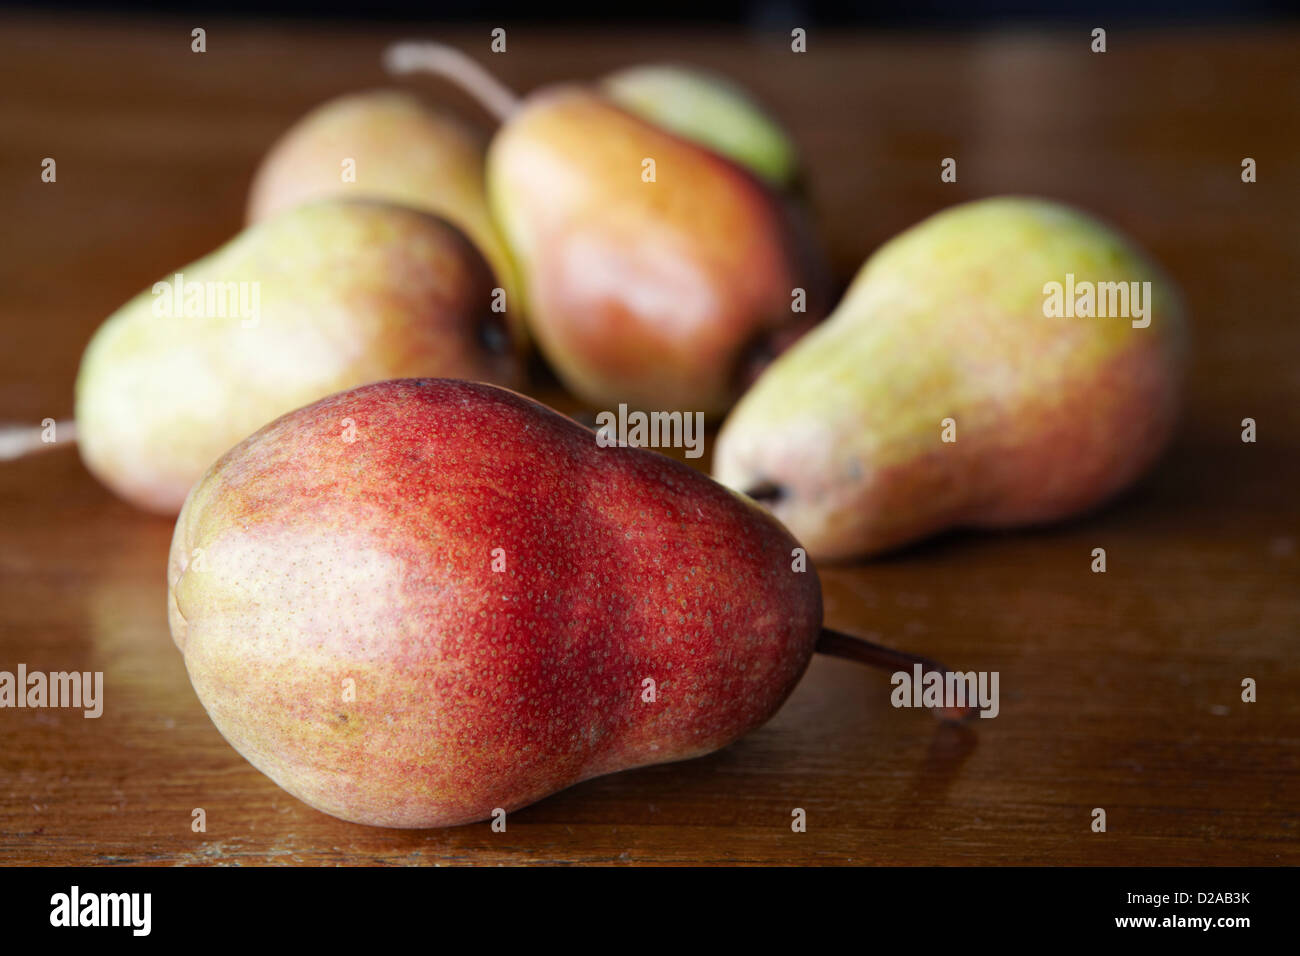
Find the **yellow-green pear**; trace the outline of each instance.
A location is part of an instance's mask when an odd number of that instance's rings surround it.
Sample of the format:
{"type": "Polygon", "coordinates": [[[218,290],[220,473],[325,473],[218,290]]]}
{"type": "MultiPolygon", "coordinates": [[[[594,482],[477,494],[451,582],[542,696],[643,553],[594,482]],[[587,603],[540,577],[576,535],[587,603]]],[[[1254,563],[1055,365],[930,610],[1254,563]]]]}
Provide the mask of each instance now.
{"type": "Polygon", "coordinates": [[[1026,198],[994,198],[965,204],[937,214],[885,244],[866,263],[832,316],[773,363],[732,411],[717,439],[714,469],[719,480],[762,501],[817,558],[840,559],[875,554],[953,527],[1010,527],[1058,520],[1098,505],[1137,479],[1155,460],[1174,430],[1183,371],[1185,320],[1179,295],[1164,273],[1124,237],[1090,217],[1058,203],[1026,198]]]}
{"type": "MultiPolygon", "coordinates": [[[[516,288],[513,265],[488,210],[484,180],[485,139],[477,129],[401,90],[382,89],[344,95],[319,105],[285,132],[269,151],[253,178],[247,210],[248,222],[255,222],[305,201],[331,197],[379,199],[435,213],[463,230],[489,261],[512,302],[516,288]]],[[[522,310],[511,310],[521,323],[515,334],[522,332],[522,310]]]]}
{"type": "MultiPolygon", "coordinates": [[[[122,497],[147,510],[176,514],[195,480],[226,450],[272,419],[337,391],[372,382],[402,377],[439,376],[515,385],[523,374],[506,312],[494,310],[499,297],[489,265],[466,237],[441,219],[413,209],[376,202],[331,200],[303,205],[252,226],[219,250],[153,284],[108,318],[88,343],[75,385],[79,449],[89,470],[122,497]]],[[[349,422],[338,422],[340,435],[348,433],[349,422]]]]}
{"type": "Polygon", "coordinates": [[[600,87],[614,102],[672,132],[699,143],[739,163],[777,187],[789,186],[797,167],[797,153],[788,135],[746,91],[726,78],[712,72],[679,65],[659,64],[630,67],[604,78],[600,87]]]}

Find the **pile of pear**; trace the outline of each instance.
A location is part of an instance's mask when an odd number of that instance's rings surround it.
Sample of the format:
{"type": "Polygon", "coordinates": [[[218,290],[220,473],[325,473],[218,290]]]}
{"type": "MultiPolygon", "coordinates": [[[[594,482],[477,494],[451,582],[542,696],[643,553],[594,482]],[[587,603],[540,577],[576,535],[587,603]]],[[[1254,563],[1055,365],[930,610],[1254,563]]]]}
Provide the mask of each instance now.
{"type": "Polygon", "coordinates": [[[310,112],[273,147],[253,179],[245,231],[205,258],[175,270],[177,282],[260,286],[258,317],[162,315],[152,286],[106,320],[86,349],[75,390],[80,450],[89,470],[126,500],[177,518],[167,573],[169,623],[196,692],[218,729],[255,766],[308,804],[350,821],[404,827],[456,825],[518,808],[594,775],[709,753],[767,721],[801,678],[822,631],[821,585],[809,562],[873,556],[955,527],[1006,527],[1058,520],[1096,506],[1136,481],[1154,462],[1176,427],[1187,325],[1173,282],[1130,240],[1085,214],[1046,200],[998,197],[945,210],[888,242],[868,260],[830,317],[825,266],[792,192],[798,161],[788,136],[745,92],[715,77],[677,68],[642,67],[593,84],[546,87],[512,106],[488,146],[473,128],[403,91],[345,95],[310,112]],[[652,451],[599,445],[591,431],[521,395],[533,346],[573,394],[595,407],[700,412],[722,422],[711,478],[652,451]],[[1144,317],[1055,315],[1044,309],[1046,288],[1071,276],[1076,283],[1149,283],[1144,317]]]}
{"type": "Polygon", "coordinates": [[[538,91],[521,103],[487,147],[477,129],[403,91],[381,90],[341,96],[314,109],[275,143],[254,176],[247,209],[248,228],[225,246],[165,277],[186,289],[259,287],[259,315],[177,314],[152,284],[105,321],[86,349],[75,389],[82,458],[91,472],[124,498],[147,510],[174,514],[201,473],[237,441],[278,416],[347,387],[402,377],[449,377],[522,388],[531,340],[571,391],[596,407],[684,408],[721,416],[767,361],[825,315],[827,274],[798,207],[782,191],[794,174],[793,148],[778,126],[740,90],[712,76],[668,67],[627,70],[596,86],[563,85],[538,91]]]}

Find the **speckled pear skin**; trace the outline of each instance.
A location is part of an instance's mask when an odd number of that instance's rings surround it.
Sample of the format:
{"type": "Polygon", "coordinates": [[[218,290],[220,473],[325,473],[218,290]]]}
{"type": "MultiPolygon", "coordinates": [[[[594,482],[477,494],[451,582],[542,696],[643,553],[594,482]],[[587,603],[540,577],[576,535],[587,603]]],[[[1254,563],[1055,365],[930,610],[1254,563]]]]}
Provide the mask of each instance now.
{"type": "Polygon", "coordinates": [[[168,568],[170,624],[195,690],[221,734],[256,767],[312,807],[349,821],[393,827],[449,827],[519,808],[585,779],[642,765],[686,759],[718,749],[765,722],[787,697],[808,664],[821,624],[821,594],[815,570],[792,571],[793,538],[766,512],[675,460],[639,449],[598,446],[593,432],[520,395],[490,386],[443,380],[406,380],[359,387],[286,415],[227,452],[194,488],[176,524],[168,568]],[[643,701],[647,678],[656,682],[656,702],[643,701]],[[344,441],[344,418],[355,423],[354,441],[344,441]]]}
{"type": "Polygon", "coordinates": [[[163,278],[170,284],[178,271],[185,282],[258,283],[260,306],[255,326],[239,316],[156,315],[152,285],[108,318],[95,333],[84,354],[76,383],[78,446],[89,471],[118,494],[142,509],[175,515],[195,481],[225,450],[279,415],[351,386],[405,376],[436,375],[514,384],[522,378],[522,363],[510,342],[506,314],[491,312],[494,280],[485,260],[458,230],[434,216],[402,207],[359,201],[327,201],[301,206],[251,227],[218,251],[163,278]]]}
{"type": "MultiPolygon", "coordinates": [[[[307,201],[329,198],[365,198],[381,200],[433,213],[456,225],[471,239],[491,265],[511,300],[517,289],[511,259],[488,211],[484,178],[485,137],[473,127],[401,90],[381,89],[344,95],[319,105],[283,134],[270,150],[253,177],[246,216],[251,224],[307,201]],[[343,181],[343,160],[356,160],[356,182],[343,181]]],[[[522,310],[514,310],[516,339],[523,345],[522,310]]]]}
{"type": "Polygon", "coordinates": [[[789,213],[755,177],[730,161],[643,120],[587,88],[561,85],[532,94],[497,134],[488,151],[488,198],[518,267],[532,336],[569,390],[597,408],[614,408],[620,401],[645,410],[672,409],[722,414],[748,382],[754,358],[779,352],[824,314],[823,275],[809,246],[800,239],[789,213]],[[792,290],[807,290],[807,311],[792,311],[792,290]],[[643,182],[643,160],[655,162],[655,182],[643,182]]]}
{"type": "Polygon", "coordinates": [[[725,422],[715,445],[714,475],[733,489],[778,488],[771,511],[820,559],[845,559],[884,552],[951,527],[1010,527],[1058,520],[1097,506],[1133,482],[1155,461],[1176,425],[1187,332],[1183,309],[1171,280],[1124,238],[1095,220],[1058,203],[1026,198],[995,198],[953,207],[902,233],[870,258],[831,317],[770,366],[725,422]],[[1045,283],[1064,282],[1068,272],[1082,281],[1151,281],[1150,326],[1136,329],[1128,317],[1045,317],[1045,283]],[[956,443],[941,442],[943,419],[956,420],[956,443]]]}
{"type": "Polygon", "coordinates": [[[622,69],[601,81],[601,90],[619,105],[676,134],[691,139],[743,165],[779,189],[789,185],[797,168],[797,151],[786,133],[743,89],[722,76],[705,70],[676,64],[649,64],[622,69]]]}

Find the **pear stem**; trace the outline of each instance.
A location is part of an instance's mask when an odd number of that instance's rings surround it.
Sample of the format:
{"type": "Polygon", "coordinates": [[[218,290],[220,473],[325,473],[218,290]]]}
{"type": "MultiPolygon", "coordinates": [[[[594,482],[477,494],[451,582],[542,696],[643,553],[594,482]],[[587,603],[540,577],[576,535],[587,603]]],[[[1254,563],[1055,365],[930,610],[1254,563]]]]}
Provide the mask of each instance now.
{"type": "MultiPolygon", "coordinates": [[[[851,660],[891,672],[906,671],[910,675],[916,665],[920,665],[923,673],[934,672],[944,676],[949,672],[945,666],[928,658],[876,644],[865,639],[823,627],[816,646],[816,652],[851,660]]],[[[977,712],[975,707],[942,707],[934,709],[936,716],[946,721],[959,722],[969,719],[977,712]]]]}
{"type": "Polygon", "coordinates": [[[521,99],[480,64],[459,50],[444,44],[428,41],[402,41],[391,45],[384,51],[383,62],[389,74],[398,75],[425,72],[450,80],[475,98],[489,112],[503,123],[517,110],[521,99]]]}
{"type": "Polygon", "coordinates": [[[40,426],[31,426],[19,424],[10,424],[0,425],[0,461],[15,460],[76,443],[76,422],[71,420],[55,422],[56,435],[63,431],[67,437],[56,442],[44,442],[43,437],[45,429],[40,426]]]}

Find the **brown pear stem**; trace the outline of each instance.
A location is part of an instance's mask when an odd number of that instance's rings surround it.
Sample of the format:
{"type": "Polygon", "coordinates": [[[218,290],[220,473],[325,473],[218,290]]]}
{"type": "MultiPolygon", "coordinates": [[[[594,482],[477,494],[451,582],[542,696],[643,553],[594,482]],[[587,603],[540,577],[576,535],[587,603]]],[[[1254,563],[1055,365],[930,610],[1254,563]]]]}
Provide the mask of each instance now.
{"type": "MultiPolygon", "coordinates": [[[[928,658],[876,644],[865,639],[823,627],[815,651],[828,655],[851,660],[891,672],[904,671],[911,673],[916,665],[921,665],[923,673],[936,672],[944,676],[949,672],[945,666],[928,658]]],[[[946,721],[960,722],[971,718],[977,711],[974,707],[942,707],[934,709],[936,716],[946,721]]]]}
{"type": "Polygon", "coordinates": [[[0,425],[0,460],[16,460],[55,449],[72,445],[76,440],[76,422],[71,420],[55,422],[56,436],[61,432],[67,437],[54,442],[43,442],[44,427],[18,424],[8,424],[0,425]]]}
{"type": "Polygon", "coordinates": [[[457,49],[444,44],[428,41],[402,41],[391,45],[384,51],[383,62],[388,72],[395,75],[404,75],[416,72],[426,72],[451,81],[475,98],[489,112],[503,124],[519,107],[519,97],[479,63],[457,49]]]}

